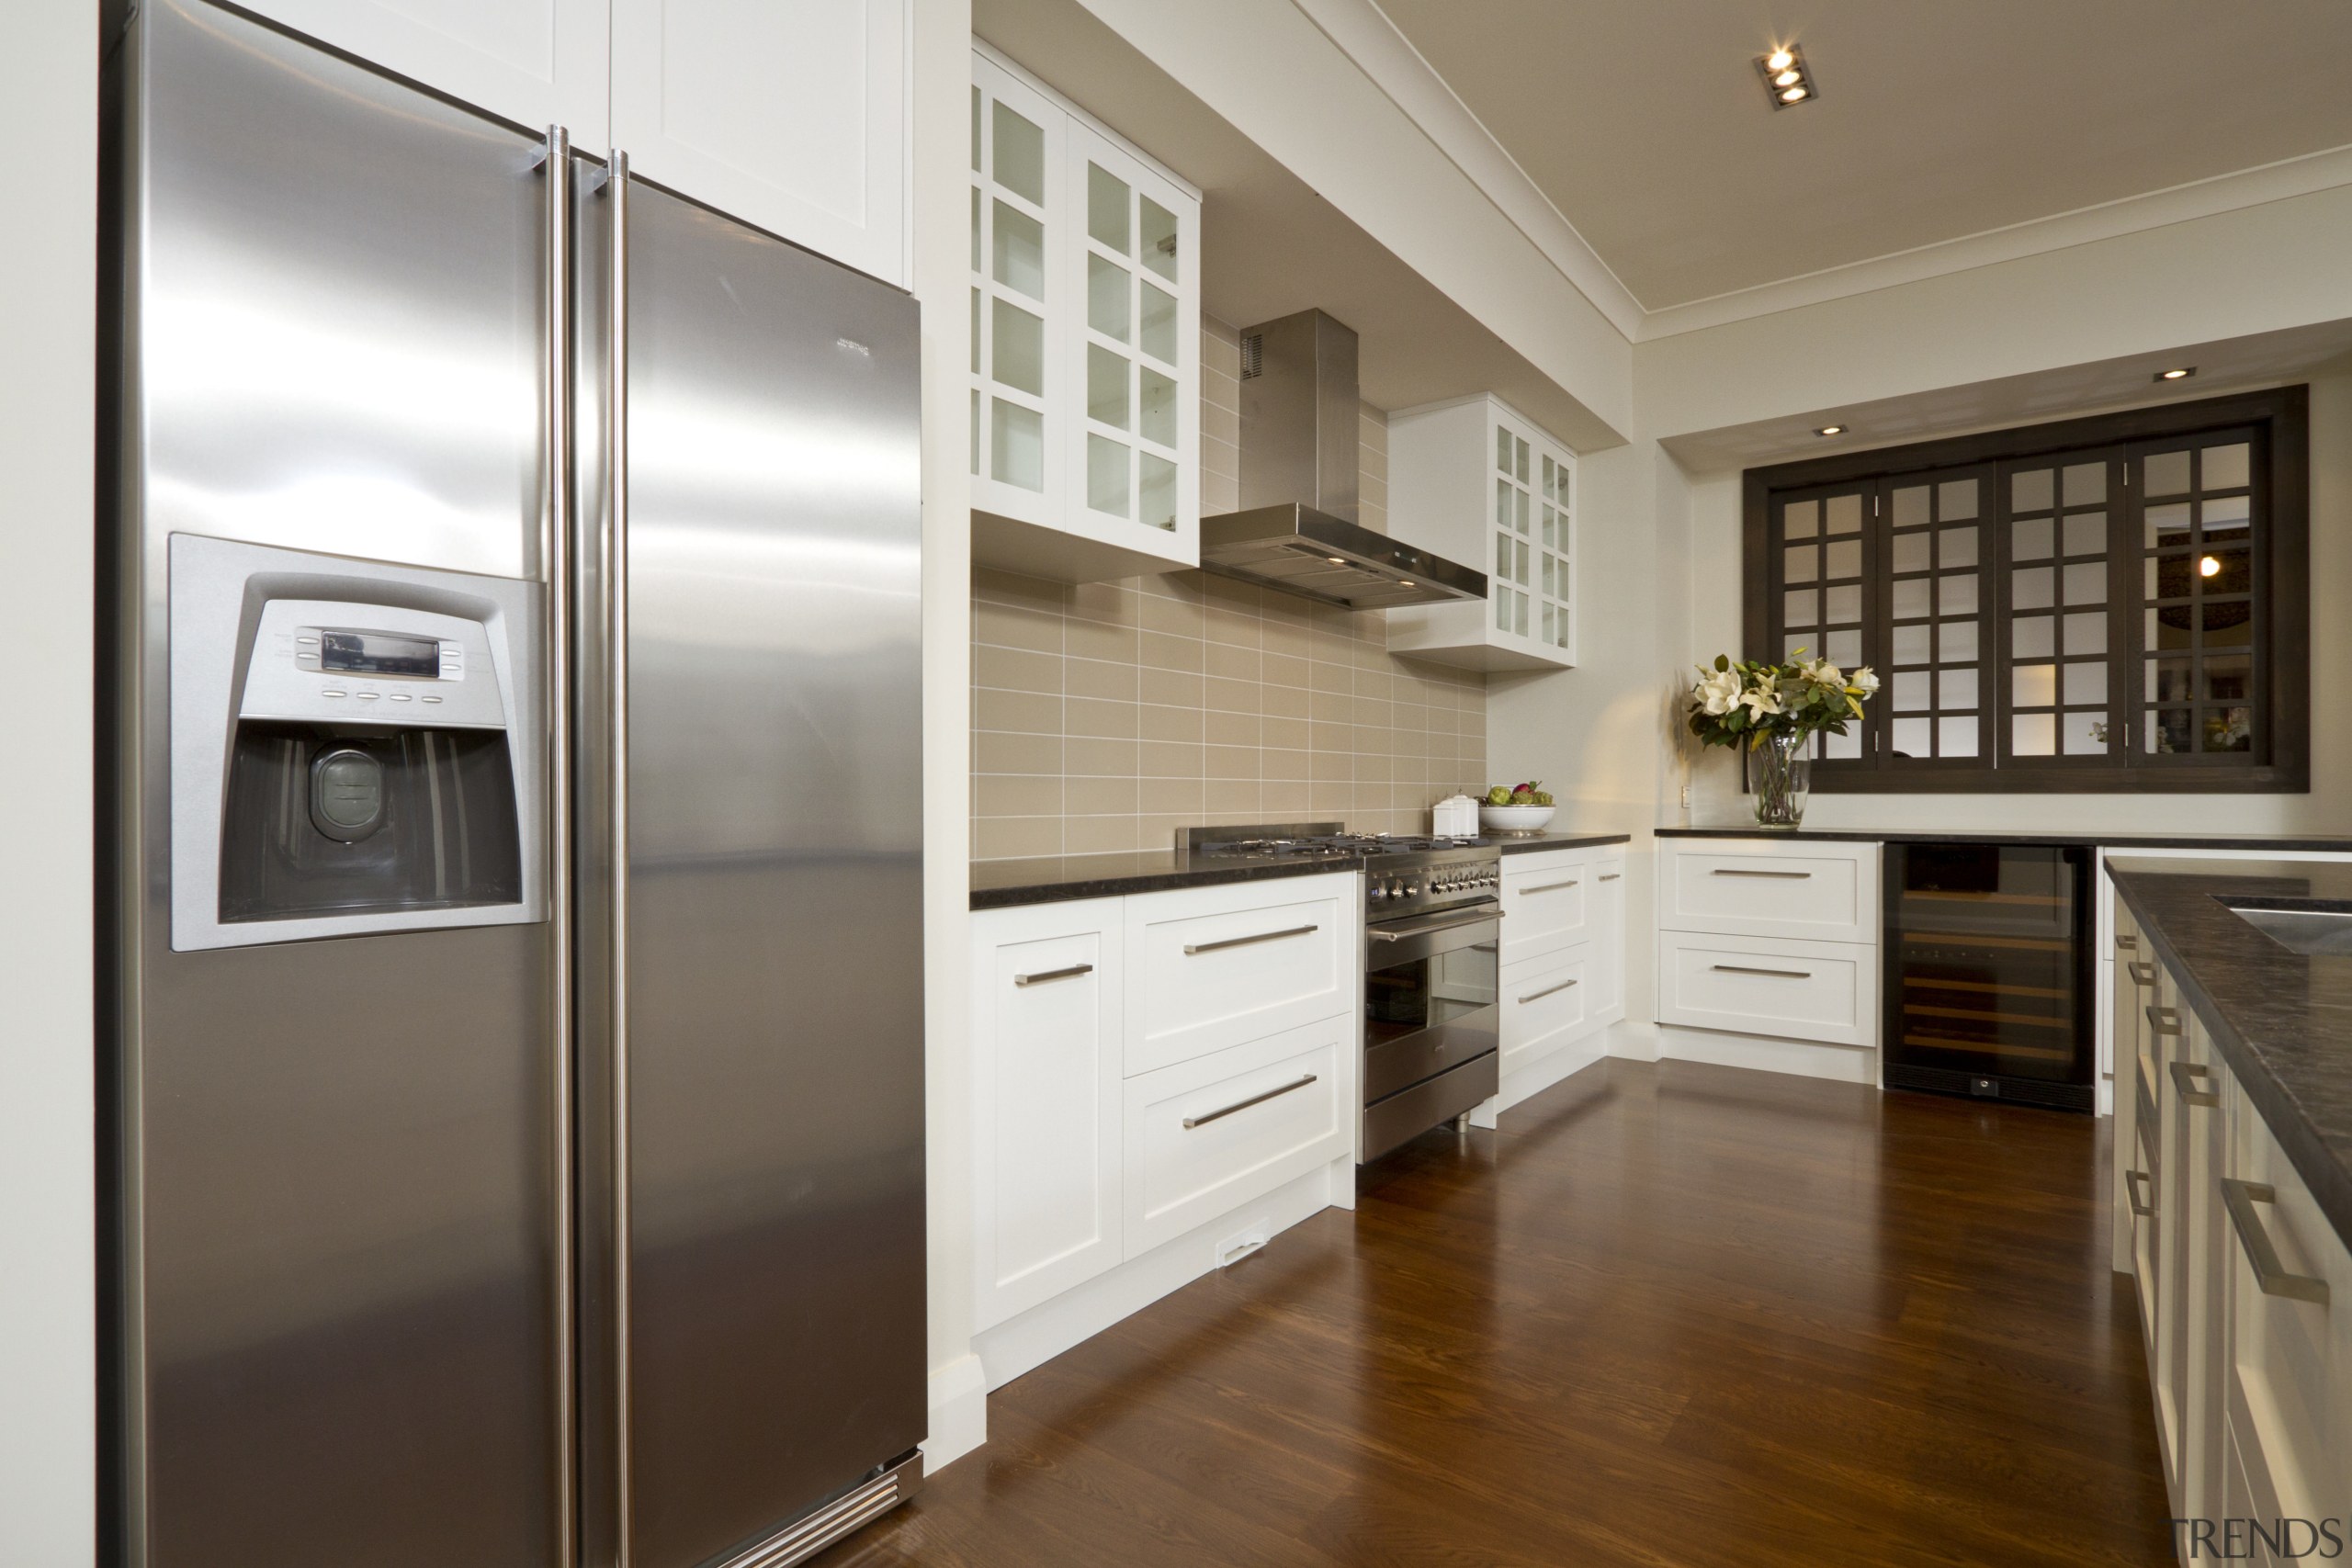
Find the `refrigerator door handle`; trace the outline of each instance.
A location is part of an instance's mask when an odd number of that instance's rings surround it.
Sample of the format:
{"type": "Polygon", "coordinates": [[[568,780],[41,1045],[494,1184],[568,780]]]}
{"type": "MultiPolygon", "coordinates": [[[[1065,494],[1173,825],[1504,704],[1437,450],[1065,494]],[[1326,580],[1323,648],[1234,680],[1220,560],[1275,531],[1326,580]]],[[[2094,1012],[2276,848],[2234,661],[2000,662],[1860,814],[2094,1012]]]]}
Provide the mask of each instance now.
{"type": "Polygon", "coordinates": [[[633,1525],[631,1325],[631,1175],[628,980],[629,852],[628,609],[628,155],[613,148],[603,189],[608,227],[605,511],[603,533],[607,713],[611,905],[608,914],[608,1004],[612,1072],[610,1129],[612,1181],[615,1568],[633,1568],[633,1525]]]}
{"type": "Polygon", "coordinates": [[[546,250],[540,562],[547,588],[546,633],[549,933],[551,955],[550,1021],[555,1280],[554,1410],[557,1429],[555,1519],[558,1568],[576,1568],[578,1558],[578,1438],[573,1374],[577,1348],[573,1193],[574,1156],[571,744],[571,552],[572,528],[571,179],[570,138],[564,127],[549,126],[539,169],[545,183],[546,250]]]}

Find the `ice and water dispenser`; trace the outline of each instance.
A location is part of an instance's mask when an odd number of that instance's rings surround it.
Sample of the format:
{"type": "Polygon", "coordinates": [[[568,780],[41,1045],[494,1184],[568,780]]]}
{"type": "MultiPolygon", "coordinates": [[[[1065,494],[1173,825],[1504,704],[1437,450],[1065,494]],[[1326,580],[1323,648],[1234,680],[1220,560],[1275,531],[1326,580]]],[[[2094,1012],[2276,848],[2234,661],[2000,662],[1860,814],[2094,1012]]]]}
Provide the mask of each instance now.
{"type": "Polygon", "coordinates": [[[545,836],[538,586],[525,581],[332,557],[182,535],[171,539],[173,947],[187,950],[545,919],[545,836]]]}

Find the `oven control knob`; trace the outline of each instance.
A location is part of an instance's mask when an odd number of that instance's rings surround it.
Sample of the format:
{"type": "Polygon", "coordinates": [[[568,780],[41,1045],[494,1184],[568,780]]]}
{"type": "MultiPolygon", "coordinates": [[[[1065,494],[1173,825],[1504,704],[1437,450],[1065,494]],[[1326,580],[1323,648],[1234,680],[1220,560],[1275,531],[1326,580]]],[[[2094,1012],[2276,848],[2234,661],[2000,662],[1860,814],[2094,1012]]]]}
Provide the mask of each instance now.
{"type": "Polygon", "coordinates": [[[1385,886],[1376,877],[1369,880],[1368,897],[1373,902],[1382,901],[1386,896],[1385,886]]]}
{"type": "Polygon", "coordinates": [[[1410,897],[1419,895],[1421,889],[1418,883],[1408,881],[1405,884],[1404,892],[1405,896],[1410,897]]]}

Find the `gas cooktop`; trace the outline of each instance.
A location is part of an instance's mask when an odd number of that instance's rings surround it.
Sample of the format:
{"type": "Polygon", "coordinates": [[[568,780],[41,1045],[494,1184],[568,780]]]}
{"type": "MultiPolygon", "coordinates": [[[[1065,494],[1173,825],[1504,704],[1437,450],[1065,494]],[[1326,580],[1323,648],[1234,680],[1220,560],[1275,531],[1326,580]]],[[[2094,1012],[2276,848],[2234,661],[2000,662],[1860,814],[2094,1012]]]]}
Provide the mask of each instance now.
{"type": "Polygon", "coordinates": [[[1192,855],[1261,859],[1341,859],[1374,854],[1425,853],[1443,850],[1478,847],[1476,839],[1347,832],[1342,822],[1211,828],[1190,828],[1178,831],[1177,849],[1192,855]]]}

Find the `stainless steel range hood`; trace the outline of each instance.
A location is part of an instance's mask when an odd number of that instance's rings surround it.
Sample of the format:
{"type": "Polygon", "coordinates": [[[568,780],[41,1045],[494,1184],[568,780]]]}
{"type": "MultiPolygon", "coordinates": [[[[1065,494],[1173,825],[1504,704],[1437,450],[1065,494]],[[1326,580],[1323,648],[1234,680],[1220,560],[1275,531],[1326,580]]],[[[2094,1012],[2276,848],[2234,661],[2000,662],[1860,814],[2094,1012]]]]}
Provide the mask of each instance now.
{"type": "Polygon", "coordinates": [[[1482,572],[1393,540],[1358,522],[1359,419],[1356,333],[1319,310],[1308,310],[1249,329],[1241,334],[1240,511],[1201,520],[1201,569],[1350,609],[1377,609],[1486,597],[1487,581],[1482,572]]]}

